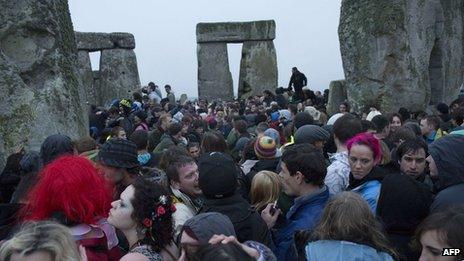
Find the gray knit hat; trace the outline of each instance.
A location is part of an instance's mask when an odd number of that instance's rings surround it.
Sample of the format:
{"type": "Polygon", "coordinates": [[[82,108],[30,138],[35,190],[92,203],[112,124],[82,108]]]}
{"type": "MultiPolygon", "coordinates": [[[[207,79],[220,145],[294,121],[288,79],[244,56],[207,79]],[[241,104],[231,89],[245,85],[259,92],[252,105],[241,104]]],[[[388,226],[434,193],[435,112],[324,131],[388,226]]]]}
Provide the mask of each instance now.
{"type": "Polygon", "coordinates": [[[220,213],[214,212],[210,212],[208,213],[202,213],[195,216],[186,221],[183,226],[183,230],[192,237],[198,240],[200,244],[207,244],[213,235],[220,235],[222,234],[226,236],[236,236],[235,230],[233,225],[230,219],[226,216],[220,213]],[[190,235],[191,232],[194,235],[190,235]]]}
{"type": "Polygon", "coordinates": [[[316,125],[304,125],[297,130],[294,137],[295,139],[295,144],[309,143],[312,144],[317,141],[325,141],[329,139],[330,135],[330,133],[323,129],[323,128],[316,125]]]}

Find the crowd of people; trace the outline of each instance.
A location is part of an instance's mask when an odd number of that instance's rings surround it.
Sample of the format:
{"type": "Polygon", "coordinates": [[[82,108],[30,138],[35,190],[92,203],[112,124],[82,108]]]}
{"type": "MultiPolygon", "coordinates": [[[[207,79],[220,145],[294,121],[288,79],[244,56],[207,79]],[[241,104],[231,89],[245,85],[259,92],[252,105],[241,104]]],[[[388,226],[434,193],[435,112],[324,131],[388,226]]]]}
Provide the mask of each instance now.
{"type": "Polygon", "coordinates": [[[464,245],[464,93],[450,104],[439,103],[432,112],[412,112],[400,107],[397,112],[381,112],[374,103],[360,112],[351,111],[348,102],[340,104],[338,113],[329,116],[326,111],[328,93],[308,90],[306,77],[295,68],[288,88],[281,87],[244,100],[222,101],[176,99],[171,86],[165,85],[165,98],[156,84],[150,83],[126,99],[115,100],[107,107],[91,106],[89,114],[89,137],[73,140],[64,134],[54,134],[45,139],[39,151],[28,151],[22,148],[8,157],[7,163],[0,176],[0,260],[318,260],[463,260],[464,245]],[[443,256],[444,249],[461,249],[459,256],[443,256]]]}

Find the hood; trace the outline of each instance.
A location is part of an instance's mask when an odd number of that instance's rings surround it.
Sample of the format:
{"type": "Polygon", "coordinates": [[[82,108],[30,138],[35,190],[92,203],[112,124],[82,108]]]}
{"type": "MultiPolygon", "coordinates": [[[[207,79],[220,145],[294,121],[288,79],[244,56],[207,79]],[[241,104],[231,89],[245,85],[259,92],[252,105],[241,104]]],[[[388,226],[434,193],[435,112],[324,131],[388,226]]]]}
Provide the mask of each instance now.
{"type": "Polygon", "coordinates": [[[451,186],[464,182],[464,136],[460,135],[448,135],[435,141],[429,146],[429,152],[436,164],[438,172],[438,179],[436,186],[437,192],[451,186]]]}

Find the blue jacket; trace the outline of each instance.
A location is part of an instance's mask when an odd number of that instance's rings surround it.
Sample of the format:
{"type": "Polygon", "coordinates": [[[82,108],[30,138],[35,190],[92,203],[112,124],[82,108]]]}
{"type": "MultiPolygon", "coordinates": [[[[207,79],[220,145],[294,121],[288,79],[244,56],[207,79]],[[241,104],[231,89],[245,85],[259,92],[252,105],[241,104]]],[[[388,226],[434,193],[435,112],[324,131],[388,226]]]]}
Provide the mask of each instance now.
{"type": "Polygon", "coordinates": [[[381,184],[378,180],[370,180],[372,181],[368,181],[353,189],[351,190],[358,193],[362,196],[362,198],[366,200],[370,206],[375,216],[377,205],[378,199],[380,194],[381,184]]]}
{"type": "Polygon", "coordinates": [[[309,195],[299,197],[295,199],[293,205],[288,212],[284,224],[274,235],[274,242],[276,247],[275,252],[277,260],[296,260],[296,253],[293,247],[293,237],[295,233],[300,230],[312,230],[319,220],[323,210],[329,198],[329,191],[326,185],[318,191],[309,195]]]}
{"type": "Polygon", "coordinates": [[[348,261],[353,260],[386,261],[393,261],[393,258],[388,254],[384,252],[378,251],[370,246],[358,244],[351,242],[346,241],[324,240],[319,241],[311,242],[306,246],[306,259],[311,261],[315,260],[316,261],[321,260],[325,261],[338,260],[344,260],[348,261]]]}

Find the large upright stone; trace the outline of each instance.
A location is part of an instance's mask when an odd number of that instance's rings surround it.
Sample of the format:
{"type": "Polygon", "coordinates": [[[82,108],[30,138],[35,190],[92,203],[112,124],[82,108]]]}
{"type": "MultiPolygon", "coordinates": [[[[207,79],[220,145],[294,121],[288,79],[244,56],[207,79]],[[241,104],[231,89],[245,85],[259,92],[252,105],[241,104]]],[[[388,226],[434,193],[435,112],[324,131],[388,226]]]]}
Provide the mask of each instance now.
{"type": "Polygon", "coordinates": [[[97,104],[97,96],[96,91],[93,85],[93,73],[92,71],[90,57],[88,51],[78,51],[78,57],[79,73],[81,77],[83,88],[84,86],[84,91],[85,101],[91,104],[97,104]]]}
{"type": "Polygon", "coordinates": [[[2,158],[13,152],[17,145],[25,145],[27,149],[38,150],[44,139],[51,134],[62,133],[74,138],[82,137],[88,133],[88,122],[83,104],[83,93],[80,86],[80,79],[77,67],[77,51],[67,1],[63,0],[20,0],[16,1],[0,0],[0,105],[0,152],[2,158]]]}
{"type": "Polygon", "coordinates": [[[263,21],[241,22],[208,23],[198,23],[196,29],[197,43],[218,42],[242,42],[247,41],[270,40],[275,39],[275,20],[265,20],[263,21]]]}
{"type": "Polygon", "coordinates": [[[339,105],[347,100],[347,90],[346,81],[344,80],[339,80],[335,81],[331,81],[329,87],[329,94],[328,98],[327,111],[328,115],[332,115],[339,112],[339,105]]]}
{"type": "Polygon", "coordinates": [[[456,97],[463,72],[463,2],[459,0],[378,0],[374,1],[366,0],[343,0],[341,10],[339,34],[343,64],[348,91],[348,98],[354,110],[359,111],[362,107],[372,104],[378,104],[383,111],[396,111],[401,105],[413,111],[424,110],[428,104],[434,104],[440,101],[448,102],[456,97]]]}
{"type": "Polygon", "coordinates": [[[226,43],[201,43],[197,45],[198,71],[198,94],[200,98],[213,99],[220,98],[224,100],[229,100],[233,99],[233,88],[232,77],[229,68],[228,56],[226,43]]]}
{"type": "Polygon", "coordinates": [[[238,97],[244,99],[254,95],[261,95],[264,90],[275,90],[277,87],[277,79],[278,75],[277,66],[276,53],[273,41],[247,41],[243,43],[238,92],[238,97]]]}
{"type": "Polygon", "coordinates": [[[101,51],[100,64],[100,71],[99,90],[101,102],[104,104],[108,104],[112,100],[116,98],[122,99],[123,98],[132,98],[132,91],[136,90],[140,88],[140,81],[138,73],[136,54],[133,50],[125,49],[111,49],[101,51]]]}

